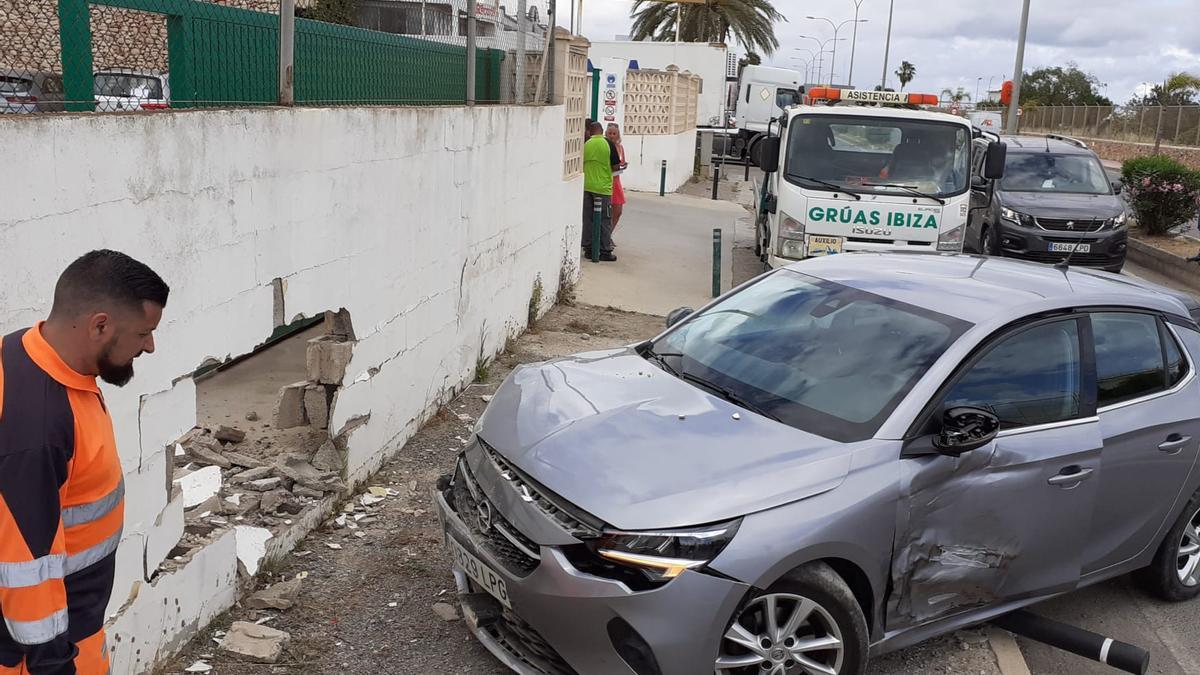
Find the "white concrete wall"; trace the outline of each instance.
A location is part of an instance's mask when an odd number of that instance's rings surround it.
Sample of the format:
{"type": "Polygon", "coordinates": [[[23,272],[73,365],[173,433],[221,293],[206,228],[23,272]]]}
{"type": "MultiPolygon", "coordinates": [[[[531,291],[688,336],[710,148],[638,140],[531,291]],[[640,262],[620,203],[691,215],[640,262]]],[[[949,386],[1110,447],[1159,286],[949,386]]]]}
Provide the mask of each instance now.
{"type": "Polygon", "coordinates": [[[28,326],[46,315],[55,279],[67,263],[86,251],[103,247],[121,250],[153,266],[173,288],[153,353],[138,360],[135,380],[123,389],[104,387],[114,421],[127,487],[126,526],[110,610],[115,673],[141,672],[236,598],[236,534],[231,531],[180,570],[159,573],[160,564],[183,532],[182,502],[169,500],[167,477],[172,463],[165,446],[195,423],[195,390],[189,374],[204,361],[248,353],[273,331],[273,279],[282,279],[286,319],[348,308],[358,341],[329,425],[334,434],[352,418],[370,417],[349,435],[349,476],[359,481],[401,446],[442,398],[472,377],[478,355],[499,352],[506,337],[524,325],[533,283],[540,275],[547,309],[559,286],[560,269],[576,276],[581,179],[563,182],[563,107],[480,107],[476,108],[310,108],[90,116],[2,116],[0,134],[13,161],[0,163],[0,184],[8,197],[0,214],[0,332],[28,326]]]}
{"type": "Polygon", "coordinates": [[[702,90],[698,100],[696,125],[708,126],[711,117],[720,117],[724,106],[727,47],[721,44],[636,41],[592,41],[589,48],[589,60],[598,65],[611,56],[631,60],[637,60],[639,68],[663,70],[674,64],[682,71],[686,70],[702,78],[702,90]]]}
{"type": "Polygon", "coordinates": [[[671,135],[627,135],[622,138],[628,167],[621,177],[622,185],[627,190],[658,192],[660,185],[662,160],[667,160],[666,192],[673,192],[688,181],[693,174],[697,133],[695,128],[682,133],[671,135]]]}

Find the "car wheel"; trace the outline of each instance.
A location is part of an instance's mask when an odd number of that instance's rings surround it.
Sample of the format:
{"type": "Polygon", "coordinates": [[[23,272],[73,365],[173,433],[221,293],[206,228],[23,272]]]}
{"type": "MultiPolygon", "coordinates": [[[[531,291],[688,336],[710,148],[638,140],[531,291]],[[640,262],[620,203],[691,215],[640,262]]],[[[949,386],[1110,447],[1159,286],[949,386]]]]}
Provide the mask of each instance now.
{"type": "Polygon", "coordinates": [[[715,675],[797,675],[815,673],[831,675],[860,675],[865,672],[869,646],[865,619],[853,594],[842,578],[825,563],[814,563],[797,569],[766,590],[751,597],[738,611],[722,639],[715,667],[715,675]]]}
{"type": "Polygon", "coordinates": [[[981,238],[981,242],[982,254],[990,256],[997,256],[1001,255],[997,232],[995,227],[985,224],[981,238]]]}
{"type": "Polygon", "coordinates": [[[1200,490],[1193,496],[1161,544],[1150,566],[1138,571],[1137,576],[1147,590],[1166,601],[1182,601],[1192,599],[1200,595],[1200,490]]]}

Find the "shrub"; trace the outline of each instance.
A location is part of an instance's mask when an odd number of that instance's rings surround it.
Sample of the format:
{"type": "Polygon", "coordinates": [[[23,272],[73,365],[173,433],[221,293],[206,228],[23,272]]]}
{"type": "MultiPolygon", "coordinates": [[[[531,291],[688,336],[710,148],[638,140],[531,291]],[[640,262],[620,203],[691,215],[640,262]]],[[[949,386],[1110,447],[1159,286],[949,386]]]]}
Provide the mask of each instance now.
{"type": "Polygon", "coordinates": [[[1149,156],[1127,160],[1122,166],[1122,180],[1128,200],[1140,225],[1151,234],[1164,234],[1169,230],[1190,220],[1197,212],[1197,201],[1200,196],[1200,173],[1168,157],[1160,156],[1149,156]]]}

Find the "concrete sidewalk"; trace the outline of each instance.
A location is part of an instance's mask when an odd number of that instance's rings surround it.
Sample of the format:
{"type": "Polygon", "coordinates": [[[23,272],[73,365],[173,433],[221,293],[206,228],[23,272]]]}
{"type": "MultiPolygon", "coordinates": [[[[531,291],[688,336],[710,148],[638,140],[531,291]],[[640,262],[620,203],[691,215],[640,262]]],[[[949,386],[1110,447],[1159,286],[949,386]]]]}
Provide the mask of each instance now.
{"type": "Polygon", "coordinates": [[[749,218],[746,209],[726,201],[716,201],[676,194],[661,197],[652,193],[628,192],[624,214],[614,235],[618,262],[592,264],[589,258],[582,261],[582,277],[577,290],[579,301],[586,303],[663,316],[680,305],[698,308],[712,299],[712,230],[719,227],[722,231],[722,261],[721,280],[722,292],[732,287],[733,246],[737,220],[749,218]]]}

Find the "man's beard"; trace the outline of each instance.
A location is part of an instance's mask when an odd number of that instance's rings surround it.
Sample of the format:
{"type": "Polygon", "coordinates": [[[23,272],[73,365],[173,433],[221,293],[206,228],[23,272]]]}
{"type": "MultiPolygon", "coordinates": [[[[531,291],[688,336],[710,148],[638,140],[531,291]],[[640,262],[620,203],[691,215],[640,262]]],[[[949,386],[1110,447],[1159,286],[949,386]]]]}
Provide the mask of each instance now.
{"type": "Polygon", "coordinates": [[[122,387],[130,381],[134,375],[133,360],[123,366],[115,364],[111,358],[111,346],[100,355],[98,362],[99,377],[105,382],[120,387],[122,387]]]}

